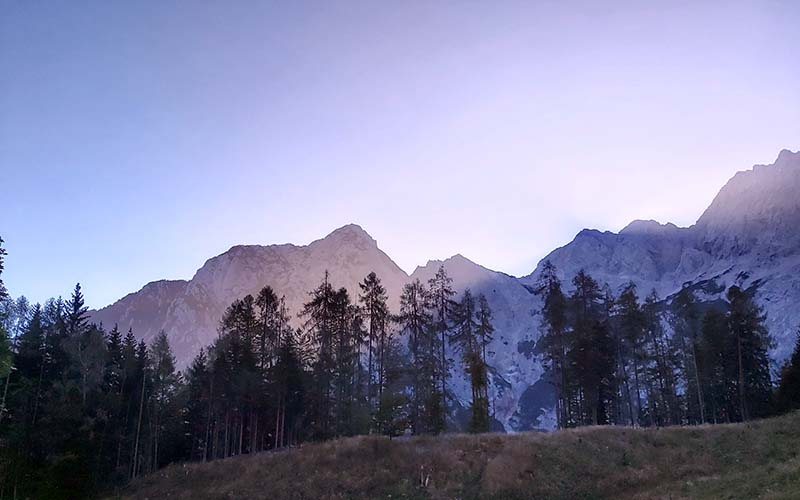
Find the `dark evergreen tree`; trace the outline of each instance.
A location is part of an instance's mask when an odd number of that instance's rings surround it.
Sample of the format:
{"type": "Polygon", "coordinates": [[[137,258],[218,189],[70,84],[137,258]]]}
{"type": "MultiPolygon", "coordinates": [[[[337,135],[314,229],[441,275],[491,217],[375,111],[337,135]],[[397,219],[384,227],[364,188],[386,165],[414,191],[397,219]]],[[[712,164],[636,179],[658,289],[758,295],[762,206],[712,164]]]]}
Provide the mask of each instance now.
{"type": "Polygon", "coordinates": [[[644,344],[645,317],[638,300],[636,285],[631,282],[623,290],[617,300],[617,326],[619,330],[619,351],[618,360],[622,377],[622,384],[623,390],[626,395],[628,414],[631,425],[640,425],[644,423],[644,406],[642,397],[644,382],[643,370],[645,361],[644,344]]]}
{"type": "Polygon", "coordinates": [[[783,412],[800,409],[800,328],[797,330],[795,344],[791,357],[785,362],[780,371],[780,379],[776,397],[776,406],[779,411],[783,412]]]}
{"type": "Polygon", "coordinates": [[[651,419],[651,423],[660,426],[677,424],[681,422],[681,409],[676,384],[676,374],[679,368],[678,355],[674,342],[666,335],[662,323],[659,299],[654,289],[648,296],[642,309],[645,334],[645,352],[648,359],[646,365],[648,379],[651,392],[648,396],[648,407],[651,419]]]}
{"type": "Polygon", "coordinates": [[[442,429],[444,424],[438,381],[439,339],[431,325],[432,319],[428,306],[429,292],[418,279],[404,286],[400,299],[400,313],[396,319],[403,334],[407,337],[410,360],[409,379],[410,390],[409,413],[409,422],[412,433],[434,433],[442,429]]]}
{"type": "Polygon", "coordinates": [[[376,273],[372,272],[359,284],[361,291],[359,299],[364,314],[363,318],[367,329],[366,341],[367,373],[367,394],[370,410],[375,408],[374,400],[380,401],[385,383],[384,355],[386,350],[387,334],[389,315],[386,291],[376,273]]]}
{"type": "Polygon", "coordinates": [[[570,425],[572,412],[571,403],[574,398],[570,394],[570,385],[568,381],[569,362],[567,357],[568,349],[568,332],[567,299],[562,290],[561,283],[557,276],[557,271],[554,265],[548,260],[544,264],[537,291],[543,297],[542,320],[544,331],[540,343],[549,377],[554,384],[556,395],[556,411],[558,427],[563,428],[570,425]]]}
{"type": "Polygon", "coordinates": [[[706,421],[704,396],[700,379],[700,368],[698,362],[698,352],[699,348],[701,319],[694,295],[687,286],[680,290],[671,303],[671,322],[674,333],[674,338],[679,348],[682,369],[680,372],[685,389],[687,413],[687,419],[689,423],[702,423],[706,421]]]}
{"type": "Polygon", "coordinates": [[[314,359],[312,365],[312,385],[308,394],[309,400],[309,412],[308,431],[312,439],[325,439],[334,435],[334,390],[333,381],[336,368],[334,350],[336,345],[335,330],[335,323],[336,313],[334,300],[335,292],[328,279],[328,274],[326,271],[323,281],[315,290],[310,293],[310,301],[306,303],[300,315],[306,319],[305,328],[310,336],[314,351],[314,359]]]}
{"type": "Polygon", "coordinates": [[[768,352],[772,344],[772,339],[764,324],[766,318],[747,292],[733,285],[728,291],[729,311],[728,317],[729,329],[736,342],[737,384],[739,400],[739,415],[742,420],[769,415],[771,408],[771,381],[768,352]]]}
{"type": "MultiPolygon", "coordinates": [[[[447,381],[449,377],[449,361],[447,357],[447,339],[450,329],[450,324],[454,302],[452,297],[456,294],[452,287],[452,280],[447,274],[444,265],[440,265],[435,275],[429,281],[429,294],[432,317],[431,327],[440,339],[439,352],[439,366],[438,371],[441,400],[439,404],[442,412],[446,415],[448,403],[447,381]]],[[[443,421],[442,432],[446,426],[443,421]]]]}

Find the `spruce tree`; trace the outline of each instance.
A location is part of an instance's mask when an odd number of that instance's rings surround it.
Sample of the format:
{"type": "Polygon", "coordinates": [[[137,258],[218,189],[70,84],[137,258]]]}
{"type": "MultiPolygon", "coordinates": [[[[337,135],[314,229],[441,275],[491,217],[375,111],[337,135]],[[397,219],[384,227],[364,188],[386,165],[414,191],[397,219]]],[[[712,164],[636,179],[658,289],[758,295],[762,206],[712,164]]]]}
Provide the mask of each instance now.
{"type": "Polygon", "coordinates": [[[687,416],[690,423],[702,423],[706,422],[704,397],[700,377],[700,368],[698,358],[700,335],[700,316],[694,295],[687,286],[680,290],[671,303],[671,314],[670,318],[674,333],[674,337],[680,349],[683,381],[686,393],[687,416]]]}
{"type": "MultiPolygon", "coordinates": [[[[447,347],[447,339],[450,329],[450,324],[454,302],[452,298],[455,294],[452,285],[452,280],[447,274],[444,265],[440,265],[435,275],[429,281],[429,294],[432,313],[432,322],[431,327],[440,340],[439,351],[439,364],[438,371],[441,401],[438,403],[439,407],[437,411],[442,413],[445,419],[448,408],[447,380],[449,377],[449,364],[446,353],[447,347]]],[[[441,424],[441,432],[446,428],[445,420],[441,424]]]]}
{"type": "Polygon", "coordinates": [[[569,299],[570,316],[572,320],[572,335],[569,353],[571,366],[574,370],[577,389],[574,394],[576,411],[575,420],[578,424],[594,424],[604,417],[600,414],[606,404],[601,402],[600,386],[606,367],[601,349],[601,343],[597,340],[606,334],[605,327],[598,324],[603,319],[602,295],[598,283],[584,271],[580,270],[573,279],[574,290],[569,299]]]}
{"type": "Polygon", "coordinates": [[[310,293],[310,300],[304,306],[300,316],[306,319],[304,328],[309,332],[314,351],[314,359],[312,367],[312,385],[309,397],[310,425],[309,431],[312,439],[326,439],[332,436],[334,432],[334,386],[336,334],[335,325],[336,314],[334,301],[335,297],[335,292],[328,279],[327,271],[320,285],[310,293]]]}
{"type": "Polygon", "coordinates": [[[416,434],[423,433],[433,433],[442,427],[442,413],[438,411],[441,407],[433,404],[440,400],[437,372],[439,351],[438,346],[439,338],[431,326],[432,319],[428,306],[429,295],[424,285],[418,279],[405,285],[400,298],[400,313],[396,319],[408,341],[408,347],[410,358],[410,403],[409,416],[411,431],[416,434]]]}
{"type": "Polygon", "coordinates": [[[387,327],[389,316],[386,291],[376,273],[370,272],[359,285],[361,292],[359,296],[359,301],[364,312],[364,320],[367,330],[366,340],[367,360],[367,393],[370,409],[374,409],[374,399],[380,400],[383,390],[385,380],[384,365],[384,356],[386,348],[387,327]]]}
{"type": "Polygon", "coordinates": [[[783,412],[800,409],[800,329],[799,327],[795,337],[795,345],[791,357],[785,362],[780,371],[780,379],[776,397],[776,405],[778,410],[783,412]]]}
{"type": "Polygon", "coordinates": [[[570,404],[572,400],[569,394],[568,374],[569,370],[567,336],[568,330],[567,299],[562,290],[561,283],[557,276],[557,269],[548,259],[544,264],[541,276],[538,284],[537,293],[541,294],[543,303],[542,312],[542,325],[545,330],[540,342],[544,354],[546,370],[550,373],[549,377],[554,383],[556,395],[556,409],[557,421],[559,428],[567,427],[571,419],[572,410],[570,404]]]}
{"type": "Polygon", "coordinates": [[[737,382],[740,418],[744,420],[767,415],[770,411],[771,385],[768,351],[772,344],[772,339],[764,325],[765,317],[760,307],[756,305],[749,293],[733,285],[728,291],[727,297],[730,305],[728,317],[729,329],[736,342],[737,382]]]}
{"type": "Polygon", "coordinates": [[[655,400],[653,417],[657,426],[672,425],[679,423],[681,418],[681,410],[676,385],[676,373],[679,369],[678,356],[675,344],[666,334],[662,323],[661,306],[660,300],[654,288],[646,298],[642,308],[645,327],[645,352],[648,359],[647,367],[649,371],[648,375],[655,400]]]}
{"type": "Polygon", "coordinates": [[[617,300],[617,323],[619,330],[620,351],[619,360],[623,377],[622,385],[627,396],[627,407],[631,425],[639,425],[643,423],[643,413],[642,388],[644,384],[643,375],[643,365],[645,358],[643,347],[644,337],[645,318],[638,300],[636,285],[632,281],[623,289],[617,300]]]}

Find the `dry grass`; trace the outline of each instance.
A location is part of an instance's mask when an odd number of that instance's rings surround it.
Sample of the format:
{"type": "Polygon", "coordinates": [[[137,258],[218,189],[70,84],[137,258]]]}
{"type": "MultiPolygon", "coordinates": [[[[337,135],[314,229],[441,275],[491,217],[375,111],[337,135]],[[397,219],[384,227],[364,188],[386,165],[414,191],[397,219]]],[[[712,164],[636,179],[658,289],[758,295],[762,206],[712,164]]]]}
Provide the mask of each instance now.
{"type": "Polygon", "coordinates": [[[381,437],[360,437],[304,446],[284,452],[258,454],[204,464],[175,465],[132,483],[119,498],[156,499],[406,499],[614,499],[800,499],[800,412],[787,416],[744,424],[644,430],[602,427],[580,429],[549,434],[531,433],[511,435],[453,435],[390,441],[381,437]]]}

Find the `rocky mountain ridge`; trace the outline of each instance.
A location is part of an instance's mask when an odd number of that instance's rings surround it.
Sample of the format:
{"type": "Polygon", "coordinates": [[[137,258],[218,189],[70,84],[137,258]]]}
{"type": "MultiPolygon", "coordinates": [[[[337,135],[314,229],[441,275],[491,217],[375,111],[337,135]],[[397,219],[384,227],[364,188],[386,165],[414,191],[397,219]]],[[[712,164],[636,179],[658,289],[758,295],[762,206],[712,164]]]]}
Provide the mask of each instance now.
{"type": "MultiPolygon", "coordinates": [[[[397,311],[401,287],[411,279],[426,281],[443,264],[459,293],[466,288],[486,295],[494,312],[496,334],[488,353],[491,376],[491,396],[497,420],[509,431],[552,427],[552,390],[541,378],[543,369],[534,348],[540,334],[540,299],[533,291],[541,270],[541,263],[530,275],[518,278],[483,267],[460,255],[418,267],[410,276],[400,269],[362,228],[351,223],[308,245],[233,246],[229,251],[207,261],[190,281],[157,281],[92,314],[94,320],[125,329],[131,327],[140,338],[149,339],[162,329],[168,333],[180,365],[185,365],[199,348],[210,343],[216,335],[217,322],[229,303],[268,284],[284,297],[294,317],[307,299],[307,293],[319,284],[326,269],[334,286],[344,286],[356,299],[359,281],[373,270],[386,285],[392,311],[397,311]]],[[[777,341],[772,354],[777,361],[787,357],[800,319],[800,201],[800,154],[783,150],[774,164],[737,173],[722,189],[694,226],[684,228],[652,221],[634,221],[618,233],[584,229],[570,243],[551,252],[544,260],[554,262],[566,284],[581,268],[616,291],[630,281],[636,282],[642,295],[653,289],[666,301],[684,285],[692,285],[702,300],[719,300],[733,283],[751,289],[767,314],[767,324],[777,341]]],[[[461,371],[455,369],[452,382],[457,399],[466,404],[471,390],[461,371]]]]}

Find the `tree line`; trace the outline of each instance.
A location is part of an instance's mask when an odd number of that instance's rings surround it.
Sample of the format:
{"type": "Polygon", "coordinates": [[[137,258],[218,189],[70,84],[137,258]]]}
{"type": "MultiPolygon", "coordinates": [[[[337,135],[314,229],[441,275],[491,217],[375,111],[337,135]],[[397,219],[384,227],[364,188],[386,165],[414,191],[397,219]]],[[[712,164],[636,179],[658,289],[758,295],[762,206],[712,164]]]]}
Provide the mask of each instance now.
{"type": "Polygon", "coordinates": [[[114,327],[109,330],[89,321],[82,288],[77,284],[68,300],[50,299],[43,305],[28,303],[24,296],[12,301],[0,287],[0,357],[2,400],[0,408],[0,498],[82,498],[106,492],[174,461],[205,461],[297,445],[301,442],[372,433],[388,435],[438,433],[452,428],[486,433],[490,424],[486,356],[493,329],[487,300],[466,290],[458,301],[443,267],[426,285],[417,280],[403,289],[399,314],[389,313],[386,290],[374,272],[365,277],[355,298],[345,288],[335,288],[326,273],[299,312],[289,312],[282,297],[269,286],[233,302],[220,319],[217,339],[198,353],[185,370],[179,372],[167,336],[163,331],[148,343],[114,327]],[[447,350],[450,345],[460,354],[458,362],[472,384],[468,423],[460,428],[450,416],[458,403],[447,386],[455,368],[447,350]],[[302,326],[293,329],[290,314],[296,314],[302,326]]]}
{"type": "MultiPolygon", "coordinates": [[[[355,296],[331,283],[327,272],[299,311],[289,311],[282,296],[269,286],[232,302],[220,318],[217,338],[180,371],[164,331],[147,343],[133,334],[91,323],[79,284],[68,300],[52,299],[41,305],[9,297],[0,279],[0,498],[79,498],[109,492],[128,481],[176,461],[205,461],[287,447],[307,442],[361,434],[435,434],[451,430],[488,432],[492,422],[488,385],[487,347],[493,338],[492,312],[486,298],[466,290],[458,297],[444,267],[425,283],[416,280],[403,286],[398,313],[389,312],[387,292],[375,272],[364,277],[355,296]],[[452,417],[462,403],[452,396],[451,380],[455,370],[462,370],[472,389],[464,423],[452,417]]],[[[767,353],[772,342],[761,311],[746,291],[731,286],[726,301],[710,305],[699,302],[688,287],[666,302],[651,293],[640,301],[635,284],[626,285],[617,296],[581,270],[566,293],[551,263],[545,263],[536,293],[542,296],[542,335],[536,346],[556,395],[555,410],[559,427],[605,424],[655,426],[742,421],[800,407],[800,331],[793,355],[773,378],[767,353]]],[[[5,254],[0,244],[0,278],[5,254]]]]}
{"type": "Polygon", "coordinates": [[[726,300],[706,305],[698,301],[690,287],[685,287],[667,301],[661,301],[654,290],[641,301],[635,283],[626,284],[616,297],[607,286],[602,286],[584,271],[579,271],[571,281],[571,292],[566,294],[553,263],[545,262],[536,292],[542,295],[542,337],[538,346],[545,361],[547,375],[556,392],[555,413],[560,428],[594,425],[662,426],[745,421],[800,407],[800,330],[794,355],[778,372],[778,389],[774,387],[768,352],[774,342],[765,325],[765,316],[748,291],[732,285],[727,291],[726,300]]]}

